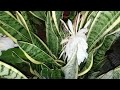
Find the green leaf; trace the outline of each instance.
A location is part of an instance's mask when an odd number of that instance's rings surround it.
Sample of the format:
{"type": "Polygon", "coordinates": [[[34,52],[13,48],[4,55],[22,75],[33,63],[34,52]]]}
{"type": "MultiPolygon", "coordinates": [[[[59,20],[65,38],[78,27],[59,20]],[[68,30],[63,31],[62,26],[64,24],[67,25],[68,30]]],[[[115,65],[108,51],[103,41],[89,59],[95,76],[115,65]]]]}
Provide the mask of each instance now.
{"type": "Polygon", "coordinates": [[[62,11],[52,11],[52,17],[55,24],[56,28],[59,34],[59,31],[60,19],[62,19],[63,13],[62,11]]]}
{"type": "Polygon", "coordinates": [[[56,55],[57,57],[59,45],[58,38],[55,33],[54,30],[53,25],[51,20],[52,20],[50,13],[49,11],[47,14],[46,28],[46,35],[48,48],[52,51],[52,53],[56,55]]]}
{"type": "Polygon", "coordinates": [[[28,59],[32,62],[36,64],[50,63],[55,63],[54,59],[42,50],[36,46],[32,44],[26,42],[20,41],[18,41],[19,47],[23,52],[28,59]]]}
{"type": "Polygon", "coordinates": [[[3,51],[1,57],[0,55],[0,60],[3,61],[8,64],[12,65],[18,69],[22,72],[29,77],[33,76],[31,72],[29,71],[31,71],[30,68],[31,68],[29,63],[27,59],[23,53],[19,48],[13,48],[6,51],[3,51]]]}
{"type": "Polygon", "coordinates": [[[68,17],[70,20],[73,20],[75,17],[77,13],[77,11],[70,11],[70,13],[68,17]]]}
{"type": "Polygon", "coordinates": [[[94,66],[93,64],[94,68],[93,66],[94,70],[96,70],[100,69],[100,66],[101,68],[103,64],[101,63],[104,63],[105,54],[107,50],[109,50],[111,46],[117,38],[116,33],[114,34],[105,36],[105,37],[102,42],[103,42],[102,46],[97,50],[95,55],[94,56],[94,66]]]}
{"type": "Polygon", "coordinates": [[[34,45],[35,45],[42,50],[47,53],[55,59],[57,59],[57,58],[51,51],[48,47],[38,36],[31,32],[32,38],[33,36],[34,45]]]}
{"type": "Polygon", "coordinates": [[[86,61],[86,63],[82,70],[79,72],[78,76],[81,76],[89,72],[93,65],[93,55],[95,51],[93,49],[88,55],[88,57],[86,61]]]}
{"type": "Polygon", "coordinates": [[[79,73],[78,76],[80,76],[84,75],[90,71],[93,65],[93,61],[94,53],[95,53],[97,49],[101,47],[101,43],[100,45],[93,49],[92,50],[92,51],[88,53],[88,58],[86,60],[85,66],[83,68],[79,73]]]}
{"type": "Polygon", "coordinates": [[[17,43],[17,40],[11,35],[1,27],[0,26],[0,30],[9,37],[16,43],[17,43]]]}
{"type": "MultiPolygon", "coordinates": [[[[23,32],[21,30],[17,30],[13,28],[15,27],[12,27],[9,25],[1,21],[1,23],[2,29],[1,27],[2,32],[5,32],[9,33],[9,35],[11,35],[19,41],[20,40],[24,41],[28,41],[29,42],[28,38],[25,36],[29,36],[29,34],[28,33],[28,32],[23,32]],[[25,35],[24,36],[24,34],[25,34],[25,35]]],[[[40,38],[33,33],[31,32],[30,31],[29,33],[33,35],[31,36],[33,40],[34,44],[43,50],[48,53],[55,58],[56,58],[51,52],[49,49],[40,38]]],[[[20,23],[18,27],[21,26],[20,23]]],[[[24,31],[28,31],[26,30],[24,29],[24,31]]],[[[8,36],[8,34],[6,35],[8,36]]],[[[5,14],[6,14],[6,13],[5,12],[5,14]]],[[[7,13],[7,15],[8,15],[8,14],[7,13]]],[[[11,18],[10,17],[10,19],[11,19],[11,18]]],[[[4,19],[3,18],[3,20],[4,20],[4,19]]],[[[12,19],[12,21],[13,21],[13,20],[12,19]]],[[[14,19],[14,21],[15,21],[15,20],[14,19]]],[[[12,22],[11,21],[11,23],[12,23],[12,22]]],[[[25,26],[24,25],[24,27],[25,27],[25,26]]],[[[27,26],[26,25],[26,27],[27,27],[27,26]]],[[[5,33],[5,34],[6,34],[7,33],[5,33]]],[[[31,37],[29,37],[29,38],[30,38],[31,37]]]]}
{"type": "Polygon", "coordinates": [[[15,29],[7,24],[1,21],[0,22],[1,25],[0,25],[0,32],[7,35],[8,36],[11,35],[12,37],[16,38],[17,40],[28,41],[29,42],[30,41],[28,37],[26,37],[24,34],[26,34],[27,35],[27,32],[24,32],[15,29]],[[7,34],[7,33],[9,33],[7,34]],[[8,35],[8,34],[10,34],[8,35]]]}
{"type": "Polygon", "coordinates": [[[21,55],[19,55],[19,53],[16,51],[16,52],[13,52],[13,54],[16,58],[19,58],[20,61],[22,62],[21,64],[18,64],[17,63],[15,64],[16,67],[19,68],[19,70],[24,71],[24,73],[26,73],[26,75],[28,75],[28,76],[32,77],[34,74],[36,77],[40,77],[36,71],[38,69],[36,67],[37,65],[29,61],[28,59],[22,57],[21,55]],[[35,65],[33,66],[33,65],[35,65]],[[16,52],[17,52],[17,53],[16,52]],[[21,66],[22,66],[22,67],[21,66]],[[35,66],[35,67],[34,67],[35,66]],[[21,69],[22,68],[22,69],[21,69]]]}
{"type": "Polygon", "coordinates": [[[42,74],[40,75],[44,78],[49,79],[51,78],[51,70],[47,68],[43,68],[40,73],[42,74]]]}
{"type": "MultiPolygon", "coordinates": [[[[30,31],[28,30],[30,34],[33,42],[34,44],[35,45],[41,49],[47,52],[46,52],[51,54],[51,56],[53,56],[50,50],[49,49],[45,44],[37,35],[35,35],[33,32],[31,32],[31,30],[32,29],[30,24],[28,20],[28,17],[27,17],[27,12],[21,12],[23,16],[23,19],[21,20],[22,23],[24,21],[23,25],[24,25],[24,27],[26,27],[26,29],[29,29],[30,26],[30,31]],[[23,19],[25,19],[23,20],[23,19]],[[25,21],[26,20],[26,22],[25,21]]],[[[18,16],[21,16],[17,14],[18,16]]],[[[18,12],[17,12],[18,13],[18,12]]],[[[20,14],[20,13],[19,13],[20,14]]]]}
{"type": "Polygon", "coordinates": [[[112,70],[108,71],[108,72],[97,77],[97,79],[120,79],[120,66],[118,66],[118,67],[112,70]]]}
{"type": "MultiPolygon", "coordinates": [[[[93,22],[98,12],[99,11],[90,11],[92,12],[89,11],[87,18],[86,22],[87,20],[88,22],[91,18],[91,22],[89,26],[88,25],[88,29],[90,29],[91,25],[93,22]]],[[[87,39],[89,35],[91,31],[92,30],[88,30],[87,39]]]]}
{"type": "Polygon", "coordinates": [[[24,61],[22,61],[17,57],[14,56],[16,55],[12,54],[15,52],[21,57],[25,59],[26,59],[26,58],[23,53],[19,48],[13,48],[6,51],[3,51],[1,56],[0,57],[1,60],[7,63],[10,63],[15,65],[17,63],[22,63],[24,61]]]}
{"type": "Polygon", "coordinates": [[[85,11],[84,15],[83,13],[81,19],[80,25],[79,29],[80,27],[79,31],[82,27],[83,29],[83,26],[88,15],[89,11],[85,11]]]}
{"type": "Polygon", "coordinates": [[[91,72],[88,77],[87,79],[96,79],[100,73],[100,71],[96,71],[98,72],[91,72]]]}
{"type": "Polygon", "coordinates": [[[119,36],[120,30],[120,28],[117,28],[117,29],[111,32],[104,37],[101,41],[103,43],[100,44],[100,48],[98,49],[97,50],[94,56],[94,61],[93,70],[97,71],[101,68],[104,63],[105,58],[104,60],[106,51],[110,49],[111,45],[116,41],[119,36]]]}
{"type": "MultiPolygon", "coordinates": [[[[32,72],[30,73],[34,75],[38,78],[40,79],[49,78],[47,79],[51,78],[52,74],[51,76],[52,72],[54,72],[55,70],[52,71],[52,70],[45,65],[44,64],[44,68],[43,69],[43,65],[39,64],[35,64],[31,62],[30,62],[27,60],[22,60],[24,59],[20,57],[22,56],[20,56],[15,52],[13,53],[16,58],[20,59],[20,61],[26,63],[28,66],[27,66],[27,70],[24,70],[25,71],[28,73],[32,72]],[[42,65],[42,69],[41,67],[42,65]],[[29,66],[29,69],[28,67],[29,66]]],[[[24,69],[22,69],[20,68],[22,72],[23,70],[24,69]]],[[[59,74],[60,73],[56,74],[59,75],[59,74]]],[[[25,65],[24,68],[26,67],[25,65]]],[[[19,68],[19,67],[18,66],[18,68],[19,68]]],[[[57,76],[56,77],[57,79],[57,76]]],[[[59,79],[59,76],[58,77],[59,79]]]]}
{"type": "Polygon", "coordinates": [[[50,64],[42,65],[38,64],[40,65],[36,64],[30,63],[31,65],[31,67],[33,71],[34,75],[35,75],[41,79],[58,79],[62,78],[62,71],[56,67],[57,68],[52,68],[55,67],[55,66],[53,63],[52,65],[50,64]],[[54,67],[52,67],[52,66],[53,66],[54,67]]]}
{"type": "Polygon", "coordinates": [[[34,45],[34,42],[30,32],[30,27],[27,26],[31,24],[30,23],[26,24],[28,23],[24,20],[27,19],[21,15],[17,10],[16,12],[16,16],[20,19],[18,20],[22,23],[23,27],[27,30],[31,40],[34,45]]]}
{"type": "MultiPolygon", "coordinates": [[[[28,11],[21,11],[20,13],[21,13],[22,16],[24,19],[28,28],[29,28],[30,32],[34,32],[33,28],[32,27],[31,23],[30,23],[30,18],[28,15],[30,13],[28,11]]],[[[16,16],[18,16],[19,19],[19,17],[17,13],[16,16]]],[[[23,25],[25,25],[23,24],[23,25]]],[[[26,29],[28,29],[26,28],[26,29]]],[[[25,27],[25,26],[24,26],[25,27]]]]}
{"type": "MultiPolygon", "coordinates": [[[[13,36],[15,36],[15,34],[19,32],[20,33],[24,35],[24,37],[27,37],[29,39],[30,37],[27,31],[11,13],[7,11],[0,11],[0,25],[2,27],[3,26],[3,23],[6,23],[4,24],[4,29],[5,27],[7,28],[6,26],[9,26],[9,29],[10,27],[14,28],[14,32],[16,29],[18,32],[15,32],[13,36]],[[1,23],[2,21],[3,23],[1,23]],[[6,26],[5,25],[6,24],[6,26]]],[[[9,30],[9,32],[12,32],[10,34],[13,33],[13,30],[11,31],[9,30]]],[[[8,29],[7,32],[8,32],[8,29]]]]}
{"type": "MultiPolygon", "coordinates": [[[[44,65],[40,64],[35,64],[31,62],[29,64],[31,73],[36,76],[40,79],[45,79],[46,74],[45,77],[43,74],[42,76],[42,72],[41,74],[43,68],[41,67],[44,65]]],[[[48,74],[48,72],[44,73],[47,74],[48,74]]],[[[49,68],[44,67],[47,69],[49,68]]]]}
{"type": "Polygon", "coordinates": [[[58,69],[54,69],[56,70],[52,70],[51,77],[53,79],[62,79],[62,74],[61,76],[62,71],[58,69]]]}
{"type": "Polygon", "coordinates": [[[28,31],[31,37],[34,44],[35,45],[41,49],[45,51],[55,58],[56,58],[51,52],[49,49],[41,39],[36,35],[32,32],[31,33],[31,29],[32,29],[30,24],[28,20],[27,13],[28,12],[21,12],[23,16],[23,18],[20,14],[21,13],[15,12],[18,13],[17,15],[20,19],[22,23],[23,21],[24,28],[25,26],[27,30],[28,28],[28,31]],[[29,29],[30,26],[30,31],[29,29]],[[26,23],[25,21],[26,19],[26,23]]]}
{"type": "Polygon", "coordinates": [[[46,21],[46,11],[29,11],[32,15],[44,21],[46,21]]]}
{"type": "Polygon", "coordinates": [[[88,35],[88,41],[87,39],[88,43],[89,49],[88,51],[92,50],[93,46],[94,48],[96,44],[108,33],[120,23],[120,16],[119,18],[120,12],[118,11],[99,11],[93,21],[90,27],[90,29],[88,35]]]}
{"type": "Polygon", "coordinates": [[[0,78],[13,79],[26,79],[28,78],[19,71],[13,67],[1,61],[0,62],[0,78]]]}
{"type": "Polygon", "coordinates": [[[59,40],[60,42],[62,38],[63,39],[62,33],[63,35],[63,30],[61,30],[60,18],[61,20],[63,17],[63,11],[52,11],[52,18],[54,22],[52,25],[53,27],[53,29],[55,33],[59,40]]]}
{"type": "Polygon", "coordinates": [[[31,31],[37,34],[38,33],[38,29],[37,31],[38,27],[37,26],[41,27],[39,28],[45,29],[43,28],[44,24],[44,21],[41,20],[32,15],[29,11],[21,11],[22,16],[25,18],[27,24],[31,31]]]}

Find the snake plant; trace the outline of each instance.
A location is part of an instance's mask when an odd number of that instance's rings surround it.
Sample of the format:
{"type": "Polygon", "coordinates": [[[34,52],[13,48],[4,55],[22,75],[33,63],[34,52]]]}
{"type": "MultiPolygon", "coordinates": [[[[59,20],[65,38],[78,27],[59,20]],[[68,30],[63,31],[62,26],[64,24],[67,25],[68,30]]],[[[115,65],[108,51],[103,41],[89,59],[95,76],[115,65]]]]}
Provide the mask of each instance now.
{"type": "Polygon", "coordinates": [[[63,21],[63,11],[0,11],[0,33],[11,39],[18,47],[13,47],[1,52],[0,61],[0,78],[25,79],[29,78],[46,79],[80,79],[89,78],[100,79],[112,77],[113,78],[120,78],[119,72],[119,67],[115,67],[118,68],[113,70],[101,75],[99,70],[104,64],[106,51],[110,49],[111,46],[119,36],[120,28],[120,11],[83,11],[79,12],[75,11],[72,11],[73,15],[68,17],[68,22],[63,21]],[[27,68],[26,72],[31,74],[30,76],[25,73],[23,69],[19,67],[20,65],[27,68]],[[38,25],[40,28],[45,27],[42,29],[37,29],[38,25]],[[45,34],[44,38],[41,37],[45,34]]]}

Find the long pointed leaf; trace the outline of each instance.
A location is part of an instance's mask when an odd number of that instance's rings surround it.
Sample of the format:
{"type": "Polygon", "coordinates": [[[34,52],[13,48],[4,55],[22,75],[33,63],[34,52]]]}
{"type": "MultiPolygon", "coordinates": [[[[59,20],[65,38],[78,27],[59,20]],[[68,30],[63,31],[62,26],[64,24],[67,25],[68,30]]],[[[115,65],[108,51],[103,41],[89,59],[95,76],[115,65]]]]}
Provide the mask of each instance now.
{"type": "MultiPolygon", "coordinates": [[[[10,27],[14,28],[14,30],[16,30],[21,33],[28,38],[30,38],[28,34],[26,29],[19,23],[19,21],[8,12],[2,11],[0,11],[0,20],[2,23],[3,21],[2,26],[4,22],[5,23],[4,26],[5,24],[8,25],[10,27]]],[[[9,30],[9,32],[10,32],[10,31],[9,30]]]]}
{"type": "Polygon", "coordinates": [[[102,38],[115,27],[117,26],[115,25],[118,25],[120,21],[119,18],[120,20],[119,14],[120,16],[120,12],[112,11],[102,11],[98,12],[98,13],[91,26],[89,32],[90,30],[89,34],[90,33],[88,37],[88,41],[89,49],[88,51],[90,51],[101,38],[102,38]]]}
{"type": "Polygon", "coordinates": [[[0,78],[14,79],[26,79],[28,78],[19,71],[13,67],[1,61],[0,62],[0,78]]]}
{"type": "Polygon", "coordinates": [[[26,32],[22,32],[17,30],[13,28],[7,24],[1,21],[0,22],[1,25],[0,26],[2,29],[1,28],[0,32],[6,34],[5,32],[9,33],[9,34],[18,40],[27,41],[29,42],[30,41],[29,38],[24,35],[24,34],[28,35],[27,34],[26,32]]]}
{"type": "Polygon", "coordinates": [[[82,70],[79,72],[78,76],[81,76],[89,72],[91,69],[93,65],[93,57],[96,50],[101,47],[101,43],[100,45],[93,49],[91,50],[93,51],[89,52],[88,57],[86,61],[86,63],[82,70]]]}
{"type": "Polygon", "coordinates": [[[108,71],[108,72],[97,77],[97,79],[120,79],[120,66],[118,66],[118,67],[112,70],[108,71]]]}
{"type": "Polygon", "coordinates": [[[22,24],[26,29],[27,30],[32,42],[33,43],[34,43],[33,39],[31,35],[30,30],[23,16],[17,11],[16,10],[16,14],[19,18],[22,24]]]}
{"type": "Polygon", "coordinates": [[[46,11],[29,11],[32,15],[44,21],[46,21],[46,11]]]}
{"type": "Polygon", "coordinates": [[[58,45],[59,47],[58,38],[55,33],[53,29],[54,29],[53,26],[51,19],[52,19],[49,11],[47,14],[46,28],[46,32],[47,44],[50,49],[54,55],[55,53],[56,57],[58,53],[58,47],[59,49],[58,45]]]}
{"type": "Polygon", "coordinates": [[[20,48],[28,59],[32,62],[36,64],[49,63],[55,63],[54,59],[42,50],[36,46],[32,44],[26,42],[20,41],[18,41],[19,46],[20,48]]]}

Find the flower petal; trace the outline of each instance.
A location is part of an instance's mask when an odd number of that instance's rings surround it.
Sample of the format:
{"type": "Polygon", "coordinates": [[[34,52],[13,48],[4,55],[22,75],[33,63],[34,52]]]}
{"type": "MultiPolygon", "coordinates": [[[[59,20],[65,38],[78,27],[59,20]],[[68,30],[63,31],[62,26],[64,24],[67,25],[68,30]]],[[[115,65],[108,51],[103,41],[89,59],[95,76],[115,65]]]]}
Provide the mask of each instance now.
{"type": "Polygon", "coordinates": [[[88,48],[88,45],[85,39],[84,38],[80,38],[80,40],[78,44],[80,44],[82,49],[85,50],[88,48]]]}
{"type": "Polygon", "coordinates": [[[89,31],[88,30],[87,28],[82,28],[84,29],[80,29],[78,32],[79,36],[81,34],[85,34],[89,31]]]}
{"type": "Polygon", "coordinates": [[[19,46],[13,42],[9,37],[1,37],[0,40],[0,51],[4,51],[9,49],[12,48],[19,46]]]}
{"type": "Polygon", "coordinates": [[[86,51],[87,50],[84,50],[80,44],[78,44],[78,48],[77,55],[78,65],[80,65],[80,63],[84,61],[85,57],[86,59],[88,55],[86,51]]]}
{"type": "Polygon", "coordinates": [[[75,32],[74,32],[72,23],[68,18],[68,26],[72,34],[75,34],[75,32]]]}
{"type": "Polygon", "coordinates": [[[91,19],[85,24],[84,28],[86,28],[90,25],[91,21],[91,19]]]}

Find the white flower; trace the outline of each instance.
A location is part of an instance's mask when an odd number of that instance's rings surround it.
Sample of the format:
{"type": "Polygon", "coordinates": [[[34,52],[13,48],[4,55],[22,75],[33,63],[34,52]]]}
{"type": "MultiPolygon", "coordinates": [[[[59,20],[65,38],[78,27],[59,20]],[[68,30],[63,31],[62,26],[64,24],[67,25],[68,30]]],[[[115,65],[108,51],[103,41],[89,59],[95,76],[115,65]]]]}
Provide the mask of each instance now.
{"type": "Polygon", "coordinates": [[[64,22],[64,21],[61,20],[64,25],[68,30],[70,32],[71,36],[69,36],[69,38],[62,40],[61,44],[62,44],[66,43],[60,56],[60,57],[64,54],[65,55],[64,60],[68,59],[67,60],[67,63],[69,61],[74,51],[77,49],[77,57],[78,65],[80,65],[80,63],[84,61],[84,59],[88,57],[88,55],[87,51],[88,45],[86,41],[87,39],[86,34],[88,31],[88,29],[87,28],[90,23],[90,21],[87,22],[83,29],[78,30],[76,29],[74,30],[72,22],[69,20],[68,21],[68,28],[67,26],[64,22]]]}
{"type": "Polygon", "coordinates": [[[11,48],[17,47],[18,45],[13,42],[11,38],[3,36],[4,37],[0,37],[0,52],[3,51],[5,51],[11,48]]]}

